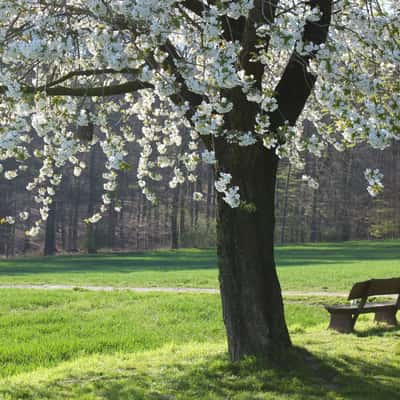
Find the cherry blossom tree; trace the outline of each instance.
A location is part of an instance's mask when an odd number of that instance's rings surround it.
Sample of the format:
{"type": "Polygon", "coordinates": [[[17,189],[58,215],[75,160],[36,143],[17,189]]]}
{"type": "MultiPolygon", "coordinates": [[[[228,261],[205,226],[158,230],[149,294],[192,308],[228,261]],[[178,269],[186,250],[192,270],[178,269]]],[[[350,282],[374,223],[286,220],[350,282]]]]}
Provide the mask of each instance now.
{"type": "MultiPolygon", "coordinates": [[[[149,201],[157,203],[156,184],[166,175],[161,169],[170,171],[169,187],[177,187],[187,180],[195,181],[198,162],[214,165],[218,203],[218,248],[220,288],[231,360],[238,360],[247,354],[267,355],[290,346],[273,252],[275,179],[279,158],[286,157],[297,170],[304,167],[303,154],[308,151],[318,156],[328,145],[340,150],[364,143],[381,150],[400,137],[400,106],[398,73],[400,64],[399,11],[396,1],[361,0],[23,0],[1,0],[0,12],[0,160],[15,159],[15,168],[6,169],[0,163],[0,172],[5,179],[14,179],[26,169],[26,160],[35,156],[42,165],[35,178],[27,187],[37,201],[41,217],[37,222],[22,209],[19,217],[31,223],[27,235],[36,235],[47,218],[54,193],[62,178],[58,172],[61,166],[72,162],[77,177],[86,166],[80,156],[98,142],[106,156],[102,207],[86,219],[88,224],[97,222],[110,205],[117,186],[117,172],[126,167],[127,143],[136,141],[142,148],[137,171],[138,184],[149,201]],[[307,118],[317,128],[312,135],[304,134],[303,123],[307,118]],[[138,117],[143,127],[140,134],[132,130],[132,117],[138,117]],[[34,137],[38,144],[32,153],[29,145],[34,137]],[[115,130],[115,114],[119,115],[119,129],[115,130]],[[93,125],[99,133],[93,137],[93,125]]],[[[366,173],[369,193],[376,196],[383,188],[381,173],[372,167],[366,173]]],[[[316,177],[304,176],[310,187],[318,187],[316,177]]],[[[3,215],[3,222],[14,224],[14,218],[3,215]]],[[[202,193],[194,192],[194,200],[202,201],[202,193]]]]}

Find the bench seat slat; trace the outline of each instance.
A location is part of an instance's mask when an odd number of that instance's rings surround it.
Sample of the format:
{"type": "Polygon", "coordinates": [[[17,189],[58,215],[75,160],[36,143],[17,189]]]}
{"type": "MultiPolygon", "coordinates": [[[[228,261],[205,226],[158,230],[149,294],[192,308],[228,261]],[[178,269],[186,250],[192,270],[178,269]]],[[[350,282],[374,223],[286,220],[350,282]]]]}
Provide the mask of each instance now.
{"type": "Polygon", "coordinates": [[[373,312],[377,310],[386,309],[394,309],[397,307],[396,303],[368,303],[361,309],[356,305],[344,304],[324,306],[329,312],[338,313],[342,312],[351,313],[364,313],[373,312]]]}

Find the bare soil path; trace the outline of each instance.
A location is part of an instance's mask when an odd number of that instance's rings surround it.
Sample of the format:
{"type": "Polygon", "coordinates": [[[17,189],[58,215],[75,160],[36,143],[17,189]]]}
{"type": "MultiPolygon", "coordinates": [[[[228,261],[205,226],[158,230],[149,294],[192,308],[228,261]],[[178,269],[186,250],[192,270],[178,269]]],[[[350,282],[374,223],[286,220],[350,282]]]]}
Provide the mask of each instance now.
{"type": "MultiPolygon", "coordinates": [[[[184,293],[207,293],[214,294],[219,293],[219,289],[207,288],[172,287],[126,287],[104,286],[73,285],[55,284],[9,284],[11,285],[1,284],[0,289],[25,289],[48,290],[77,290],[100,291],[104,291],[108,292],[115,291],[149,292],[161,292],[184,293]]],[[[307,292],[303,291],[283,291],[283,296],[305,296],[328,297],[345,297],[349,294],[345,292],[336,292],[314,291],[307,292]]]]}

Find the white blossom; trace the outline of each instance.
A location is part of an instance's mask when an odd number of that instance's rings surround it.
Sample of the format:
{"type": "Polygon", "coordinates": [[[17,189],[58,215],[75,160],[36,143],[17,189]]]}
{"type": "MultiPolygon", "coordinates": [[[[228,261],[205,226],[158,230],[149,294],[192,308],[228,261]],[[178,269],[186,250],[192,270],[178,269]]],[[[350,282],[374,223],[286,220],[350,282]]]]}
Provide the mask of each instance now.
{"type": "Polygon", "coordinates": [[[30,237],[36,237],[40,232],[40,226],[37,225],[32,227],[24,233],[26,234],[26,235],[30,237]]]}
{"type": "Polygon", "coordinates": [[[15,218],[12,216],[6,216],[5,219],[6,223],[10,225],[16,224],[15,223],[15,218]]]}
{"type": "Polygon", "coordinates": [[[203,194],[199,192],[194,192],[193,195],[193,200],[196,201],[201,201],[203,198],[203,194]]]}
{"type": "Polygon", "coordinates": [[[310,176],[306,175],[302,175],[302,180],[307,183],[310,188],[315,190],[319,188],[319,184],[315,179],[310,176]]]}
{"type": "Polygon", "coordinates": [[[4,173],[4,176],[7,180],[11,180],[17,177],[18,175],[18,174],[17,170],[9,170],[4,173]]]}
{"type": "Polygon", "coordinates": [[[215,164],[216,160],[215,156],[215,152],[213,151],[204,150],[201,155],[203,161],[208,164],[215,164]]]}
{"type": "Polygon", "coordinates": [[[19,217],[22,221],[26,221],[29,217],[29,213],[25,211],[19,213],[19,217]]]}
{"type": "Polygon", "coordinates": [[[102,215],[100,213],[96,213],[88,219],[89,222],[94,224],[101,220],[102,219],[102,215]]]}
{"type": "MultiPolygon", "coordinates": [[[[323,19],[322,10],[303,1],[281,0],[274,18],[248,18],[255,5],[254,0],[204,2],[204,12],[183,14],[185,3],[179,0],[117,1],[104,3],[98,0],[66,2],[56,14],[53,6],[45,7],[37,0],[26,1],[2,0],[0,8],[0,178],[11,180],[27,169],[27,160],[33,156],[41,164],[27,187],[45,219],[54,194],[62,179],[59,170],[70,165],[78,178],[86,166],[82,158],[97,143],[105,156],[102,203],[98,213],[87,220],[99,221],[111,202],[110,192],[117,192],[119,171],[133,167],[125,161],[132,141],[141,149],[136,173],[138,184],[146,198],[153,202],[158,199],[152,186],[166,177],[168,186],[175,188],[187,181],[196,182],[199,160],[223,169],[215,183],[216,189],[231,207],[240,206],[240,187],[234,185],[235,178],[218,157],[231,150],[245,152],[261,143],[280,158],[286,157],[298,170],[304,168],[306,152],[321,157],[329,144],[339,151],[364,144],[381,151],[400,138],[400,90],[397,77],[400,63],[400,43],[396,38],[400,28],[400,20],[394,7],[380,7],[378,2],[369,2],[369,7],[361,7],[358,0],[333,1],[332,18],[325,43],[305,39],[305,28],[323,19]],[[297,121],[285,114],[278,86],[293,54],[302,66],[304,74],[311,73],[318,79],[297,121]],[[246,52],[241,41],[231,35],[221,23],[227,18],[252,24],[258,39],[249,55],[249,66],[260,62],[260,76],[253,76],[243,59],[246,52]],[[93,126],[94,140],[79,140],[77,132],[93,126]],[[108,89],[128,88],[119,98],[106,96],[108,89]],[[254,126],[244,126],[241,113],[249,113],[255,121],[254,126]],[[316,128],[311,134],[303,130],[304,120],[311,121],[316,128]],[[17,159],[17,166],[5,171],[5,160],[17,159]],[[165,46],[168,41],[179,56],[173,57],[165,46]],[[133,132],[133,120],[140,121],[141,131],[133,132]],[[90,96],[90,88],[96,88],[98,96],[90,96]],[[246,107],[240,110],[237,103],[247,102],[246,107]],[[31,152],[29,142],[35,143],[35,149],[31,152]],[[70,7],[70,12],[63,12],[62,7],[70,7]]],[[[383,190],[382,178],[372,170],[366,174],[369,192],[375,196],[383,190]]],[[[305,180],[314,189],[318,187],[316,180],[310,177],[305,180]]],[[[41,221],[27,232],[38,234],[41,221]]]]}
{"type": "Polygon", "coordinates": [[[364,173],[366,181],[367,179],[368,185],[367,190],[369,194],[373,197],[375,197],[383,191],[384,186],[382,182],[383,176],[383,175],[378,169],[374,169],[374,170],[367,168],[364,173]]]}

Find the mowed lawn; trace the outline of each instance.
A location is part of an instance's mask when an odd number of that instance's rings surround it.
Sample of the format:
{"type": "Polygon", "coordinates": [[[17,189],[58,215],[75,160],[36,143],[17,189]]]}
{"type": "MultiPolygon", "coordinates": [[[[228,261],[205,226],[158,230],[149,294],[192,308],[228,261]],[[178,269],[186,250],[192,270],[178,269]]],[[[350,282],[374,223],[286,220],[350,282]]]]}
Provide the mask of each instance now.
{"type": "Polygon", "coordinates": [[[56,291],[2,289],[0,307],[0,399],[67,399],[193,400],[212,399],[259,400],[360,399],[364,400],[385,399],[396,399],[400,390],[400,329],[377,326],[370,316],[362,316],[355,334],[344,335],[326,330],[328,316],[321,304],[335,299],[292,299],[286,303],[286,315],[295,348],[291,351],[267,362],[250,358],[232,365],[228,360],[218,294],[146,293],[118,292],[56,291]]]}
{"type": "MultiPolygon", "coordinates": [[[[376,325],[371,315],[362,315],[355,333],[345,335],[326,330],[329,317],[322,304],[344,301],[339,298],[302,296],[285,298],[285,314],[295,348],[268,362],[251,358],[235,364],[229,362],[226,352],[226,342],[219,295],[195,293],[138,293],[126,291],[98,292],[83,290],[42,290],[1,288],[0,297],[0,400],[21,399],[132,400],[289,400],[398,399],[400,391],[400,329],[376,325]]],[[[129,254],[41,258],[22,258],[0,261],[0,284],[65,284],[80,285],[217,287],[216,259],[214,250],[181,250],[129,254]]],[[[399,255],[400,241],[286,246],[277,249],[280,276],[285,289],[309,291],[316,290],[339,291],[348,289],[354,281],[373,277],[400,276],[399,255]]]]}
{"type": "MultiPolygon", "coordinates": [[[[187,287],[214,288],[218,287],[215,250],[183,249],[175,251],[164,250],[138,253],[88,255],[24,258],[0,260],[0,284],[42,284],[101,285],[124,287],[187,287]]],[[[278,270],[283,290],[320,291],[347,291],[355,281],[379,277],[400,276],[400,239],[390,241],[359,241],[340,243],[324,243],[278,246],[276,250],[278,270]]]]}

